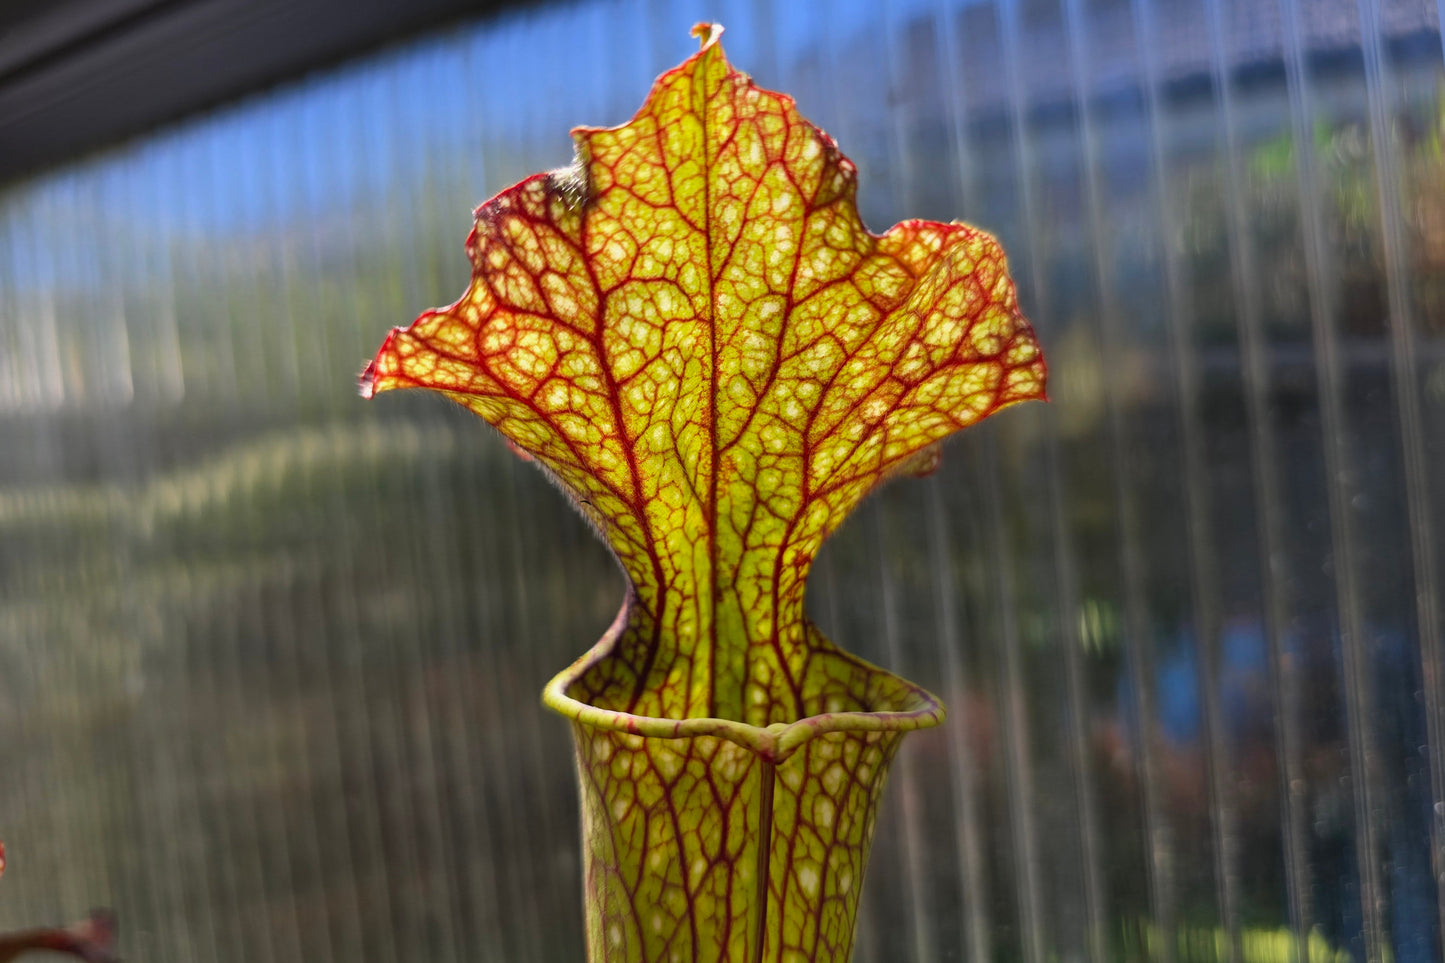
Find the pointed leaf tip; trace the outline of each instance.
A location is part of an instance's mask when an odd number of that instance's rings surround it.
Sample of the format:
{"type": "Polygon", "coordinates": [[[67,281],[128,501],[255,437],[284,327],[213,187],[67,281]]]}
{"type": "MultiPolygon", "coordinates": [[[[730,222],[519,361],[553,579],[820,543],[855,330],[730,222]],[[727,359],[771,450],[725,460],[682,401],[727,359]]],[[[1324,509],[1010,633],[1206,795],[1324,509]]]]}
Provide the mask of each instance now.
{"type": "Polygon", "coordinates": [[[397,336],[404,331],[400,328],[393,328],[388,334],[375,358],[365,364],[358,378],[358,387],[361,397],[366,400],[370,400],[378,393],[393,388],[405,386],[405,382],[398,380],[393,372],[382,373],[379,362],[391,352],[397,336]]]}
{"type": "Polygon", "coordinates": [[[690,34],[699,40],[700,48],[704,50],[719,42],[724,30],[723,24],[712,22],[699,22],[691,28],[690,34]]]}

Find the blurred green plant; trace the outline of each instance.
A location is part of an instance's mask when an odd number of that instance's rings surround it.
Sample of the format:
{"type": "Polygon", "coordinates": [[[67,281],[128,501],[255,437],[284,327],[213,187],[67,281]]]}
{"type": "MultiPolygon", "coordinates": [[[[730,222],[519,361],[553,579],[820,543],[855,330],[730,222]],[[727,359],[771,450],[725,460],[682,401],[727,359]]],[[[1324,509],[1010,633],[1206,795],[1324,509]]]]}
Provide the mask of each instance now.
{"type": "MultiPolygon", "coordinates": [[[[1232,950],[1230,933],[1221,927],[1183,926],[1176,929],[1172,958],[1182,963],[1210,963],[1233,958],[1242,963],[1294,963],[1302,957],[1295,932],[1287,927],[1243,927],[1239,933],[1238,955],[1232,950]]],[[[1354,963],[1356,957],[1348,949],[1334,945],[1318,928],[1306,935],[1308,959],[1317,963],[1354,963]]],[[[1124,928],[1138,930],[1127,943],[1144,947],[1145,958],[1151,960],[1163,958],[1163,939],[1157,926],[1146,921],[1124,928]]],[[[1387,956],[1386,963],[1393,957],[1387,956]]]]}
{"type": "MultiPolygon", "coordinates": [[[[1346,335],[1383,336],[1387,313],[1383,308],[1383,249],[1374,165],[1380,162],[1379,145],[1370,144],[1368,126],[1363,119],[1328,120],[1322,117],[1314,123],[1309,148],[1319,194],[1304,198],[1298,189],[1299,145],[1288,131],[1253,145],[1247,157],[1248,193],[1261,239],[1254,248],[1270,259],[1260,274],[1275,280],[1265,291],[1273,317],[1307,317],[1306,312],[1289,308],[1305,288],[1298,238],[1302,219],[1301,204],[1317,203],[1334,257],[1336,293],[1341,307],[1341,332],[1346,335]]],[[[1399,162],[1398,200],[1408,232],[1407,241],[1423,334],[1445,330],[1445,260],[1445,176],[1445,84],[1439,84],[1434,96],[1403,112],[1391,127],[1391,152],[1399,162]]],[[[1227,244],[1219,170],[1196,170],[1189,199],[1195,246],[1222,265],[1227,244]]]]}

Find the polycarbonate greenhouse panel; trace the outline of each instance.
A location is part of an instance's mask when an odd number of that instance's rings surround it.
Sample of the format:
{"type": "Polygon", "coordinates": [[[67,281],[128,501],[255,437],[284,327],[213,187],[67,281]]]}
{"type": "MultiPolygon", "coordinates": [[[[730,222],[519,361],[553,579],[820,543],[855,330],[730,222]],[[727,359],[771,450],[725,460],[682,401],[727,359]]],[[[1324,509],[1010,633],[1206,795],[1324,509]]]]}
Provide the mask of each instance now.
{"type": "Polygon", "coordinates": [[[0,195],[0,830],[8,862],[0,888],[0,930],[80,919],[93,904],[115,907],[128,960],[562,963],[584,960],[577,792],[566,724],[540,708],[541,686],[605,630],[622,585],[606,550],[543,477],[464,411],[413,392],[363,404],[355,377],[387,330],[465,290],[471,207],[530,173],[570,162],[569,127],[627,120],[657,74],[694,50],[693,22],[722,21],[730,59],[834,136],[859,168],[861,213],[875,231],[905,216],[967,220],[999,236],[1050,365],[1050,404],[1013,408],[947,444],[936,475],[890,485],[825,545],[808,589],[812,616],[834,641],[937,692],[950,711],[945,725],[905,741],[881,812],[854,956],[860,963],[1081,960],[1440,960],[1445,888],[1445,54],[1435,0],[918,0],[736,3],[566,3],[485,19],[268,92],[13,186],[0,195]]]}

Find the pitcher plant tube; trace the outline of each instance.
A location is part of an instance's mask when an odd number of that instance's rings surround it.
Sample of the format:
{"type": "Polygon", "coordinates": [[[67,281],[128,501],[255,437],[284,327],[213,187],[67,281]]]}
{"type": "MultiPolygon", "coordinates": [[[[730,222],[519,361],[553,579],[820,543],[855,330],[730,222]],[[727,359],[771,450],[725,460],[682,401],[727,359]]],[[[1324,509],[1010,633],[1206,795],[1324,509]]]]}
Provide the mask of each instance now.
{"type": "Polygon", "coordinates": [[[572,721],[582,799],[587,947],[592,963],[848,961],[861,885],[885,772],[904,732],[939,724],[944,710],[931,694],[836,647],[803,614],[806,575],[823,541],[870,491],[892,476],[931,470],[942,439],[1006,406],[1044,396],[1045,365],[994,238],[965,224],[908,220],[877,236],[865,229],[855,205],[856,169],[828,135],[800,117],[790,97],[758,88],[724,58],[718,25],[699,25],[700,51],[659,78],[633,120],[615,129],[576,128],[574,165],[528,178],[479,207],[467,246],[474,278],[461,299],[392,332],[362,376],[363,395],[409,386],[435,389],[479,414],[549,474],[593,523],[624,569],[629,585],[620,613],[600,641],[545,686],[544,703],[572,721]]]}

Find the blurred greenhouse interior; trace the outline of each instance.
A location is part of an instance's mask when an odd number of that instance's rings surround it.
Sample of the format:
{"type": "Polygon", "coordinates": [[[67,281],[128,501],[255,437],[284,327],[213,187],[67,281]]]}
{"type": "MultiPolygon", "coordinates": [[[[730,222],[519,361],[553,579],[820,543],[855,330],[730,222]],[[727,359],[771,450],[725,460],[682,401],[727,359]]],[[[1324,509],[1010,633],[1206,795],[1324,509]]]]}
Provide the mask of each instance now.
{"type": "Polygon", "coordinates": [[[1051,365],[1051,404],[1017,407],[951,441],[938,474],[886,488],[826,546],[809,588],[812,615],[837,642],[940,693],[950,721],[904,742],[878,827],[855,956],[858,961],[1440,961],[1445,910],[1445,115],[1441,0],[982,0],[626,2],[419,5],[409,19],[384,4],[309,3],[324,14],[302,30],[274,3],[67,1],[53,10],[114,16],[74,41],[18,50],[48,22],[45,4],[21,4],[0,33],[0,703],[0,830],[10,861],[0,888],[0,930],[79,919],[94,904],[116,908],[128,961],[579,963],[584,960],[577,802],[568,726],[538,704],[543,683],[597,640],[622,599],[622,576],[566,500],[474,416],[435,397],[403,393],[363,404],[355,378],[388,329],[465,290],[471,207],[525,175],[570,161],[569,127],[625,121],[656,75],[694,50],[693,22],[722,21],[729,58],[765,86],[788,91],[860,167],[862,214],[875,231],[907,216],[969,220],[1000,236],[1051,365]],[[87,104],[95,127],[39,107],[16,94],[39,79],[87,104]],[[205,60],[194,31],[166,27],[217,8],[204,36],[271,37],[205,60]],[[326,45],[370,16],[373,34],[326,45]],[[102,61],[116,86],[83,80],[102,61]]]}

